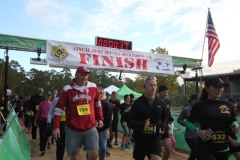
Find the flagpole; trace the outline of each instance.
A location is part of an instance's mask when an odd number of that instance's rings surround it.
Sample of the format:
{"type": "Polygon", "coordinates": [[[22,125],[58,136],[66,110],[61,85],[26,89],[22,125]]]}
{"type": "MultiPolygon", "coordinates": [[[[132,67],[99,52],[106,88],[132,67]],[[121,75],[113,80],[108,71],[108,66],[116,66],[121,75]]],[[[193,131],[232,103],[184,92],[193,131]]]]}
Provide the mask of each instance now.
{"type": "MultiPolygon", "coordinates": [[[[201,64],[202,66],[203,56],[204,49],[205,41],[206,34],[207,26],[208,22],[206,20],[206,25],[205,30],[203,43],[202,52],[201,64]]],[[[209,7],[208,10],[210,9],[209,7]]]]}
{"type": "MultiPolygon", "coordinates": [[[[202,66],[203,58],[204,49],[205,43],[206,34],[208,22],[208,16],[207,14],[207,18],[205,30],[203,44],[202,51],[202,55],[201,59],[200,66],[202,66]]],[[[203,88],[202,85],[202,80],[203,72],[201,67],[200,72],[201,70],[200,83],[200,88],[202,89],[203,88]]],[[[195,87],[198,87],[197,83],[198,84],[197,82],[196,84],[197,86],[195,87]]],[[[208,12],[209,10],[211,8],[208,8],[208,12]]],[[[196,71],[197,73],[197,70],[196,71]]]]}

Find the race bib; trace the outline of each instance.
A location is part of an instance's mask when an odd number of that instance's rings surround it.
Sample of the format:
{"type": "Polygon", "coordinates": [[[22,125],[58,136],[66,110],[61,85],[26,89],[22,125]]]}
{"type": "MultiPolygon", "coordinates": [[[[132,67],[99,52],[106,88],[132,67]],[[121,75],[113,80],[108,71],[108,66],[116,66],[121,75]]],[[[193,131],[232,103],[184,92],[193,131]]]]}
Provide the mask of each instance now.
{"type": "Polygon", "coordinates": [[[127,122],[125,121],[121,124],[123,124],[123,126],[127,126],[127,122]]]}
{"type": "Polygon", "coordinates": [[[36,105],[35,108],[35,110],[39,110],[39,105],[36,105]]]}
{"type": "Polygon", "coordinates": [[[149,125],[143,129],[143,134],[155,134],[156,132],[156,126],[154,125],[150,125],[152,124],[149,125]]]}
{"type": "Polygon", "coordinates": [[[80,116],[87,115],[91,114],[90,107],[90,105],[89,104],[86,104],[82,105],[78,105],[77,107],[78,115],[80,116]]]}
{"type": "Polygon", "coordinates": [[[61,121],[66,121],[66,116],[65,112],[62,112],[61,117],[61,121]]]}
{"type": "Polygon", "coordinates": [[[215,143],[221,144],[226,143],[227,137],[227,133],[224,131],[217,131],[213,133],[212,136],[213,143],[214,143],[217,144],[215,143]]]}

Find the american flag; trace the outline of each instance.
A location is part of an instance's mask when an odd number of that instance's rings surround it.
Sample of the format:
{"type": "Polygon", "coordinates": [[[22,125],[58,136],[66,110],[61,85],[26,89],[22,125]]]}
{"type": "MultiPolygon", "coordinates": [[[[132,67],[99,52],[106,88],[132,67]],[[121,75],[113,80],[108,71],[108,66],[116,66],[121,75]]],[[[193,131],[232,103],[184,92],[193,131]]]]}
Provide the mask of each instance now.
{"type": "Polygon", "coordinates": [[[211,67],[214,61],[214,56],[215,56],[217,52],[220,47],[220,43],[218,37],[218,36],[215,29],[211,15],[210,10],[208,10],[207,27],[206,33],[206,37],[208,37],[208,66],[211,67]]]}

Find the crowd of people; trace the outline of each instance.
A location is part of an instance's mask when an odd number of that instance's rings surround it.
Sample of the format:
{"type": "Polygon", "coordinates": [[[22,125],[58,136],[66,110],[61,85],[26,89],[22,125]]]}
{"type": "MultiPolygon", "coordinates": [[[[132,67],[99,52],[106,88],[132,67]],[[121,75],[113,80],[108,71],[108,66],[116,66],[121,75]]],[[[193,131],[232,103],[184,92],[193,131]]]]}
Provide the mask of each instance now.
{"type": "MultiPolygon", "coordinates": [[[[169,91],[167,86],[158,82],[156,78],[152,76],[146,78],[143,85],[144,92],[139,98],[135,98],[133,94],[129,93],[124,96],[124,101],[122,104],[117,98],[117,92],[113,91],[112,93],[105,92],[103,88],[88,80],[90,73],[87,68],[81,66],[76,69],[75,76],[70,83],[64,86],[60,94],[55,90],[51,92],[44,92],[43,88],[38,88],[36,94],[31,96],[27,95],[23,97],[14,96],[9,103],[14,106],[26,134],[30,134],[34,143],[37,138],[37,127],[39,130],[39,140],[40,156],[44,156],[47,149],[51,149],[51,145],[56,142],[56,160],[62,160],[66,149],[67,155],[73,160],[79,160],[79,150],[86,150],[86,160],[104,160],[106,156],[110,156],[113,145],[119,146],[120,149],[124,151],[133,147],[133,158],[137,160],[143,160],[147,157],[150,160],[168,160],[171,153],[175,152],[176,139],[174,137],[174,119],[171,113],[171,102],[168,98],[169,91]],[[119,137],[119,123],[123,131],[121,141],[119,137]]],[[[234,99],[222,100],[221,99],[225,84],[219,77],[211,77],[205,80],[205,86],[200,95],[194,93],[189,96],[189,105],[182,110],[177,120],[179,124],[186,128],[184,136],[186,142],[190,149],[189,160],[227,160],[230,154],[234,155],[236,159],[240,159],[240,148],[237,135],[239,129],[237,109],[237,103],[234,99]]]]}

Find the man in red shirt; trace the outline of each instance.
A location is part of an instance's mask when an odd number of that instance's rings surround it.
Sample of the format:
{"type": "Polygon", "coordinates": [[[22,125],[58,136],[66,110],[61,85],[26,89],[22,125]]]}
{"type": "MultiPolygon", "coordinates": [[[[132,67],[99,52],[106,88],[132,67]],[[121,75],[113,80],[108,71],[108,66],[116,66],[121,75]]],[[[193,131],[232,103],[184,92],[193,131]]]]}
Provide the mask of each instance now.
{"type": "Polygon", "coordinates": [[[65,107],[66,120],[65,124],[66,142],[66,149],[70,157],[74,160],[78,160],[78,153],[83,145],[88,154],[87,160],[96,160],[98,156],[98,152],[99,148],[98,143],[99,139],[97,130],[96,126],[101,128],[103,125],[103,119],[102,108],[99,94],[97,86],[93,83],[88,81],[88,77],[90,73],[84,66],[79,66],[76,71],[75,78],[67,85],[63,89],[58,101],[54,112],[53,129],[53,135],[57,140],[60,136],[60,132],[59,128],[61,119],[61,115],[65,107]]]}

